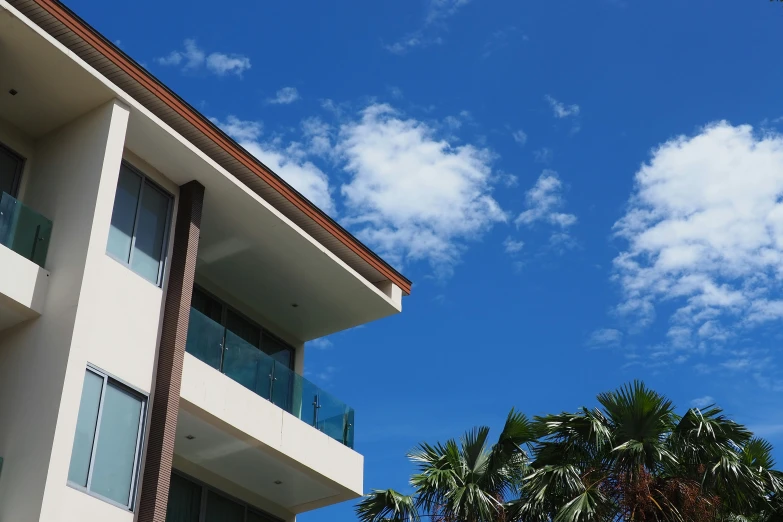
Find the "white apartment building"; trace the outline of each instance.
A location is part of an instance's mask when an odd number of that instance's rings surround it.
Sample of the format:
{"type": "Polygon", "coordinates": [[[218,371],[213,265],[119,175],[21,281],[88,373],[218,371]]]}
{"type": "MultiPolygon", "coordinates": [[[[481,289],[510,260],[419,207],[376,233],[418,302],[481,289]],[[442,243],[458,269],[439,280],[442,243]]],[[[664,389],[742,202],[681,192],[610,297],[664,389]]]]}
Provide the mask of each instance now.
{"type": "Polygon", "coordinates": [[[57,0],[0,0],[0,396],[0,522],[153,522],[226,522],[293,521],[297,514],[358,497],[363,493],[363,457],[354,450],[354,410],[304,377],[304,342],[398,313],[412,283],[367,248],[57,0]]]}

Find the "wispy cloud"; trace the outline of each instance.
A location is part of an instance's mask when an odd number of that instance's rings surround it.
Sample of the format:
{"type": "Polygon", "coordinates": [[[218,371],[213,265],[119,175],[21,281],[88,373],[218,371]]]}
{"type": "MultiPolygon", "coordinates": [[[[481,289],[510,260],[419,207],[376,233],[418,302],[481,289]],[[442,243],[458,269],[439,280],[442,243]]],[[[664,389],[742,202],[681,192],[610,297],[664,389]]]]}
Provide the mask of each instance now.
{"type": "Polygon", "coordinates": [[[277,91],[275,97],[267,100],[269,104],[290,104],[300,99],[299,91],[294,87],[284,87],[277,91]]]}
{"type": "Polygon", "coordinates": [[[439,35],[447,30],[446,22],[458,12],[460,8],[469,3],[471,0],[429,0],[427,12],[420,28],[404,36],[391,44],[383,45],[390,52],[400,55],[405,54],[413,49],[443,43],[443,38],[439,35]]]}
{"type": "Polygon", "coordinates": [[[327,338],[318,338],[307,343],[307,346],[320,350],[324,350],[332,348],[334,345],[332,341],[327,338]]]}
{"type": "Polygon", "coordinates": [[[234,74],[241,77],[242,73],[251,68],[251,63],[248,57],[238,54],[227,54],[220,52],[207,53],[199,47],[194,39],[185,39],[182,50],[175,50],[166,55],[155,60],[159,65],[180,67],[184,71],[194,71],[205,67],[208,71],[220,76],[234,74]]]}
{"type": "Polygon", "coordinates": [[[220,127],[227,134],[239,142],[247,142],[257,140],[262,134],[263,127],[262,122],[242,120],[233,115],[229,115],[226,120],[222,122],[215,118],[210,118],[211,121],[220,127]]]}
{"type": "MultiPolygon", "coordinates": [[[[519,38],[519,32],[517,28],[512,26],[501,29],[499,29],[491,33],[485,42],[482,49],[482,58],[486,59],[497,52],[509,46],[513,39],[519,38]]],[[[529,40],[528,36],[522,34],[521,39],[524,40],[529,40]]]]}
{"type": "Polygon", "coordinates": [[[553,153],[552,148],[544,147],[533,151],[534,162],[535,161],[538,163],[547,164],[552,161],[553,153]]]}
{"type": "Polygon", "coordinates": [[[510,237],[508,237],[503,241],[504,251],[509,254],[515,254],[521,251],[524,246],[524,242],[520,240],[516,240],[510,237]]]}
{"type": "Polygon", "coordinates": [[[702,409],[714,404],[715,404],[715,399],[711,396],[707,395],[705,396],[693,399],[690,403],[692,407],[702,409]]]}
{"type": "Polygon", "coordinates": [[[571,134],[575,134],[581,130],[581,126],[579,118],[580,112],[580,106],[576,104],[572,104],[568,105],[561,102],[549,95],[546,95],[545,98],[552,110],[554,116],[558,119],[571,119],[571,134]]]}
{"type": "Polygon", "coordinates": [[[623,334],[620,330],[608,328],[602,328],[592,332],[588,340],[587,345],[594,347],[618,347],[622,341],[623,337],[623,334]]]}
{"type": "Polygon", "coordinates": [[[575,104],[567,105],[557,100],[550,95],[546,95],[545,98],[549,103],[555,117],[561,119],[579,115],[580,111],[580,106],[575,104]]]}
{"type": "Polygon", "coordinates": [[[512,137],[514,141],[521,145],[525,145],[528,139],[528,136],[523,130],[519,129],[513,132],[512,133],[512,137]]]}
{"type": "Polygon", "coordinates": [[[575,215],[558,211],[566,204],[562,194],[564,188],[557,172],[547,169],[542,172],[535,184],[526,194],[526,209],[516,218],[515,223],[519,225],[532,225],[538,222],[544,222],[565,229],[575,224],[578,220],[575,215]]]}
{"type": "Polygon", "coordinates": [[[306,158],[301,143],[296,142],[285,145],[279,139],[261,140],[262,122],[242,120],[230,114],[224,121],[214,118],[210,119],[252,154],[325,212],[334,216],[336,211],[328,176],[318,167],[306,158]]]}

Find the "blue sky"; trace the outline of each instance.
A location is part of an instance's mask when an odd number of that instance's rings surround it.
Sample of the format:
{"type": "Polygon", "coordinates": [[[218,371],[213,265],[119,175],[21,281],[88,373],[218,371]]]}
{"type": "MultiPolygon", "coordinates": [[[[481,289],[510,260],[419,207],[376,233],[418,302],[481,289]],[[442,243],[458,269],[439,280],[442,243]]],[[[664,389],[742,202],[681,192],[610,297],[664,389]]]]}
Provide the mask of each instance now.
{"type": "MultiPolygon", "coordinates": [[[[418,442],[442,440],[477,424],[499,425],[512,406],[532,415],[593,405],[595,394],[639,377],[684,407],[713,400],[776,444],[783,460],[783,358],[780,353],[783,312],[783,99],[780,94],[783,5],[767,0],[697,0],[556,2],[508,0],[389,0],[326,2],[197,2],[140,0],[124,3],[69,0],[68,5],[416,282],[401,315],[311,344],[306,363],[309,376],[357,409],[356,446],[366,459],[365,488],[404,488],[411,469],[403,454],[418,442]]],[[[299,517],[304,522],[353,520],[349,503],[299,517]]]]}

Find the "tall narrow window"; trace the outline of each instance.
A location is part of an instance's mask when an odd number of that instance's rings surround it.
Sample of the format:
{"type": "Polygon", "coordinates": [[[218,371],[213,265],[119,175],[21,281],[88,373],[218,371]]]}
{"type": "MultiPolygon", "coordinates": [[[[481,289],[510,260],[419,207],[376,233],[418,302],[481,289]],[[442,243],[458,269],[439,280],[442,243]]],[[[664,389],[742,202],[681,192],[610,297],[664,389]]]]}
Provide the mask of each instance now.
{"type": "Polygon", "coordinates": [[[14,152],[0,144],[0,193],[4,192],[13,197],[17,197],[18,188],[23,168],[24,160],[14,152]]]}
{"type": "Polygon", "coordinates": [[[146,398],[94,369],[90,368],[86,371],[68,477],[69,483],[125,508],[132,509],[135,496],[135,489],[146,398]]]}
{"type": "Polygon", "coordinates": [[[160,284],[164,266],[164,255],[170,219],[172,198],[148,179],[127,164],[123,163],[120,172],[115,198],[107,247],[107,251],[111,256],[125,264],[144,278],[156,284],[160,284]]]}

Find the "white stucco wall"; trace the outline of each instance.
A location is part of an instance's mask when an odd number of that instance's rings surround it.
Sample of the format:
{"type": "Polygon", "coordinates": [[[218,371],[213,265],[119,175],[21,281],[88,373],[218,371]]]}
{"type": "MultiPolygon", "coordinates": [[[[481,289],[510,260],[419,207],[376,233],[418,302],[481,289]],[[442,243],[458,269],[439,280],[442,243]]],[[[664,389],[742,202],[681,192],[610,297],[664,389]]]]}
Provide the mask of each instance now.
{"type": "Polygon", "coordinates": [[[51,273],[48,292],[41,317],[5,331],[0,344],[0,451],[5,460],[0,485],[0,521],[61,520],[62,504],[83,376],[86,350],[77,336],[77,318],[89,251],[96,249],[92,232],[99,200],[105,197],[106,189],[102,185],[103,176],[119,168],[128,111],[119,104],[110,103],[92,111],[37,142],[25,184],[25,202],[54,221],[54,227],[46,264],[51,273]],[[84,355],[75,360],[72,356],[83,351],[84,355]]]}
{"type": "MultiPolygon", "coordinates": [[[[363,494],[363,456],[290,414],[271,402],[264,399],[186,352],[184,364],[181,392],[182,400],[190,404],[190,410],[197,414],[201,411],[218,419],[254,442],[255,446],[262,448],[276,458],[315,477],[319,476],[340,488],[344,500],[357,497],[363,494]]],[[[325,505],[340,501],[333,500],[325,505]]]]}

